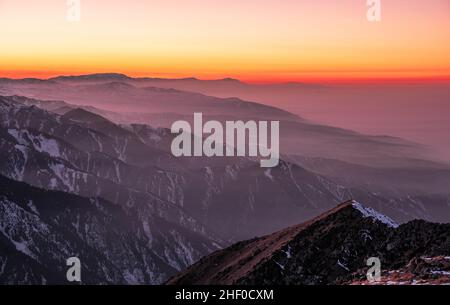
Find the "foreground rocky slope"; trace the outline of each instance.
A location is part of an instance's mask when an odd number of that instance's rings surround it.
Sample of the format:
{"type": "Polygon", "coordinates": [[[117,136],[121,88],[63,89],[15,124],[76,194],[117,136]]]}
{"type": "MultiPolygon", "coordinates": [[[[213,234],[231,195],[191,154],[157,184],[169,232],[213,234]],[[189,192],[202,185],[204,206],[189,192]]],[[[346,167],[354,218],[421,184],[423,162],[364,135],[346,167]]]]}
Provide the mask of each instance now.
{"type": "Polygon", "coordinates": [[[442,256],[442,261],[446,260],[450,254],[450,224],[435,224],[417,220],[399,226],[387,217],[354,201],[348,201],[308,222],[294,226],[270,235],[238,243],[228,248],[216,252],[200,260],[186,271],[169,280],[168,284],[234,284],[279,285],[318,284],[337,284],[362,283],[368,268],[366,264],[368,257],[379,257],[381,266],[384,275],[404,272],[409,269],[414,276],[412,280],[430,279],[439,282],[450,282],[448,270],[449,264],[435,264],[433,268],[414,268],[418,261],[431,260],[435,257],[442,256]]]}

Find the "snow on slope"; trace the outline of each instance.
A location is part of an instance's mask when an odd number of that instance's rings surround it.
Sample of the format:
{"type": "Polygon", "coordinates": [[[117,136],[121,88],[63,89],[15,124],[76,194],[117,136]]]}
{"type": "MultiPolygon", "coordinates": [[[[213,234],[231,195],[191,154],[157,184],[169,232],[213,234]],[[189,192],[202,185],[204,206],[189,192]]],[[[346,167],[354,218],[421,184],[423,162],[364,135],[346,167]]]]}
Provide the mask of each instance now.
{"type": "Polygon", "coordinates": [[[26,130],[8,129],[8,133],[16,139],[19,144],[26,146],[30,146],[40,152],[44,152],[48,154],[53,157],[61,157],[60,150],[58,143],[53,139],[48,138],[43,135],[35,135],[26,130]]]}
{"type": "Polygon", "coordinates": [[[353,201],[352,206],[359,211],[360,211],[365,218],[372,218],[372,219],[380,221],[388,226],[393,228],[397,228],[399,226],[393,220],[386,216],[382,214],[378,213],[378,212],[371,208],[365,207],[360,203],[359,202],[353,201]]]}

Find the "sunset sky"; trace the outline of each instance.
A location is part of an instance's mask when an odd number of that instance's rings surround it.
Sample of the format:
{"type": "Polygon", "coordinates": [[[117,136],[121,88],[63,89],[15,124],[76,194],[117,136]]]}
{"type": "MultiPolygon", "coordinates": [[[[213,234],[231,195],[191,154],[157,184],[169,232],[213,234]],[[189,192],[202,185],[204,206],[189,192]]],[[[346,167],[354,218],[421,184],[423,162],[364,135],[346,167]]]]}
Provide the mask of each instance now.
{"type": "Polygon", "coordinates": [[[204,79],[230,77],[253,82],[275,82],[332,79],[389,78],[427,78],[450,79],[450,0],[382,0],[382,22],[368,22],[366,18],[367,7],[366,0],[207,0],[81,0],[81,20],[77,22],[66,22],[67,5],[65,0],[0,0],[0,77],[48,77],[61,74],[76,74],[98,72],[120,72],[135,76],[186,77],[193,76],[204,79]]]}

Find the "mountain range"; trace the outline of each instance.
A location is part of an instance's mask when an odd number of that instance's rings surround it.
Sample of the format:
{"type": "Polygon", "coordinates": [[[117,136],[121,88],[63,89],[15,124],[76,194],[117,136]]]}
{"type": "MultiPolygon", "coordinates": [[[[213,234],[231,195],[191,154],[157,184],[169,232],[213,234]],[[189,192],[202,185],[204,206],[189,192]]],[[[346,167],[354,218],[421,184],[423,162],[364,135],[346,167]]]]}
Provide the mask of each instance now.
{"type": "Polygon", "coordinates": [[[354,131],[317,123],[276,107],[248,101],[233,97],[220,98],[195,92],[149,86],[142,86],[142,79],[132,79],[119,74],[98,74],[92,75],[56,78],[47,80],[29,79],[16,80],[8,79],[0,79],[0,94],[24,96],[41,100],[60,101],[80,106],[99,108],[107,112],[97,113],[117,123],[142,123],[160,127],[170,127],[175,120],[192,121],[194,112],[202,112],[205,120],[279,120],[281,131],[280,143],[283,153],[312,157],[331,158],[354,163],[379,167],[428,167],[434,165],[433,154],[423,145],[395,137],[362,134],[354,131]]]}
{"type": "MultiPolygon", "coordinates": [[[[447,164],[429,157],[422,146],[399,138],[368,135],[315,123],[281,109],[235,98],[219,98],[177,89],[139,86],[127,76],[116,74],[98,74],[86,76],[61,77],[48,80],[28,79],[18,80],[0,79],[0,122],[0,242],[4,250],[0,251],[0,283],[51,284],[65,283],[65,259],[70,256],[79,256],[86,271],[85,283],[144,284],[158,284],[183,271],[203,257],[241,241],[263,236],[309,220],[353,197],[402,224],[417,219],[444,223],[450,221],[450,195],[447,187],[450,180],[450,169],[447,164]],[[174,158],[169,149],[174,136],[167,127],[175,119],[189,119],[189,113],[201,110],[207,119],[249,119],[280,120],[282,141],[280,165],[272,169],[260,168],[258,160],[243,157],[225,158],[190,157],[174,158]]],[[[424,225],[424,232],[433,231],[434,225],[424,225]]],[[[317,280],[328,283],[339,279],[317,280]]],[[[341,281],[359,280],[347,277],[341,281]]]]}

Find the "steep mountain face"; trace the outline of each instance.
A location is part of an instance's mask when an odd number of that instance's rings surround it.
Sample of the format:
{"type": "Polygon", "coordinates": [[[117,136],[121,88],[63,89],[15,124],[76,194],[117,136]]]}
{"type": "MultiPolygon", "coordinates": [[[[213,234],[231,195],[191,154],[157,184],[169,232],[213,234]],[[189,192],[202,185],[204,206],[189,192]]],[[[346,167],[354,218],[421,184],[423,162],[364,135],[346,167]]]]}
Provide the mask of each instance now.
{"type": "Polygon", "coordinates": [[[329,284],[346,284],[364,280],[368,268],[366,264],[368,258],[377,257],[381,260],[382,276],[392,276],[393,272],[400,273],[410,269],[416,276],[409,277],[409,281],[426,280],[450,283],[447,260],[450,253],[450,225],[429,223],[418,220],[399,226],[387,217],[354,201],[349,201],[303,224],[291,227],[270,235],[238,243],[228,248],[216,252],[202,259],[187,270],[168,281],[168,284],[235,284],[268,285],[329,284]],[[426,267],[417,261],[432,260],[440,256],[443,263],[430,264],[426,267]]]}
{"type": "MultiPolygon", "coordinates": [[[[133,175],[145,170],[147,178],[153,173],[158,176],[146,184],[158,187],[158,182],[163,185],[161,189],[170,193],[176,191],[167,187],[167,183],[173,183],[170,176],[152,166],[153,162],[164,164],[170,169],[170,162],[177,162],[167,153],[153,148],[144,144],[133,134],[105,120],[86,113],[69,113],[70,118],[51,114],[34,106],[27,106],[14,102],[2,100],[0,106],[1,125],[0,136],[1,174],[12,179],[26,182],[40,188],[61,191],[82,196],[99,198],[120,209],[125,219],[119,221],[116,225],[126,231],[133,230],[126,239],[132,240],[131,235],[146,237],[134,242],[141,245],[141,249],[137,250],[126,245],[109,245],[101,240],[91,241],[104,248],[98,250],[107,255],[112,255],[116,248],[124,256],[113,258],[107,270],[121,269],[128,273],[113,278],[106,276],[92,276],[92,283],[108,281],[112,283],[159,283],[172,274],[183,269],[200,257],[220,247],[221,242],[219,238],[206,230],[204,226],[178,206],[145,189],[137,190],[133,188],[133,179],[128,179],[127,175],[133,175]],[[136,250],[146,257],[137,257],[130,254],[136,250]],[[124,261],[133,264],[144,262],[139,266],[124,266],[124,261]],[[140,224],[140,228],[129,228],[133,223],[140,224]],[[129,157],[131,165],[125,162],[129,157]]],[[[97,226],[92,232],[104,239],[109,239],[112,224],[102,222],[92,219],[92,223],[86,220],[87,225],[97,226]]],[[[4,213],[0,224],[7,225],[10,231],[20,227],[19,222],[23,215],[14,215],[19,209],[4,213]],[[16,218],[14,223],[8,224],[7,220],[16,218]]],[[[53,249],[55,245],[44,244],[34,236],[24,236],[25,241],[32,243],[31,250],[39,253],[41,247],[53,249]]],[[[29,232],[29,222],[47,224],[46,220],[33,215],[33,219],[24,218],[24,230],[29,232]]],[[[24,187],[15,187],[11,195],[29,194],[29,190],[24,187]]],[[[67,229],[63,223],[54,229],[54,234],[60,234],[67,229]]],[[[70,213],[71,208],[61,203],[56,209],[70,213]]],[[[16,200],[8,199],[4,204],[6,209],[14,203],[18,204],[16,200]]],[[[58,203],[58,193],[46,193],[58,203]]],[[[1,183],[2,191],[8,191],[6,180],[1,183]]],[[[49,276],[44,277],[54,282],[57,278],[49,276]]],[[[33,231],[39,232],[42,228],[36,227],[33,231]]],[[[43,259],[39,259],[37,265],[42,264],[43,259]]],[[[30,195],[29,200],[33,201],[35,197],[30,195]]],[[[167,193],[163,193],[164,197],[171,197],[167,193]]],[[[73,253],[78,246],[72,246],[73,253]]],[[[62,197],[61,202],[69,202],[62,197]]],[[[9,239],[13,244],[16,239],[9,239]]],[[[7,280],[14,282],[14,277],[7,280]]],[[[86,213],[82,209],[79,214],[86,213]]],[[[62,256],[57,259],[61,263],[62,256]]],[[[11,272],[4,276],[12,276],[11,272]]]]}
{"type": "Polygon", "coordinates": [[[173,159],[170,154],[145,145],[131,134],[110,136],[93,129],[87,128],[63,117],[54,115],[35,107],[30,107],[14,104],[3,103],[1,137],[0,136],[1,173],[10,178],[28,183],[38,187],[69,192],[88,197],[99,196],[125,207],[139,209],[143,215],[150,213],[160,215],[171,221],[184,224],[188,229],[203,232],[204,228],[188,215],[178,206],[161,198],[147,188],[140,192],[133,187],[134,179],[126,179],[142,170],[147,168],[147,175],[156,174],[154,186],[150,180],[146,186],[150,184],[157,188],[158,177],[164,180],[162,189],[172,192],[164,183],[173,183],[165,172],[159,172],[152,164],[166,164],[169,169],[173,159]]]}
{"type": "Polygon", "coordinates": [[[349,198],[360,197],[370,204],[400,221],[416,218],[429,218],[428,210],[410,199],[398,204],[399,199],[388,200],[383,194],[375,194],[353,187],[349,188],[292,163],[281,161],[277,168],[269,169],[260,168],[257,162],[244,158],[173,158],[169,150],[172,136],[167,129],[155,129],[145,125],[133,124],[126,129],[84,109],[73,109],[60,116],[31,105],[35,100],[14,97],[2,99],[0,138],[0,170],[3,175],[42,188],[69,192],[88,197],[99,196],[124,207],[139,209],[142,215],[155,213],[175,223],[181,223],[189,229],[232,242],[268,233],[310,218],[349,198]]]}
{"type": "Polygon", "coordinates": [[[0,130],[1,173],[10,178],[26,182],[38,187],[69,192],[89,197],[100,196],[123,207],[140,209],[142,214],[155,213],[177,223],[182,223],[191,230],[205,232],[202,223],[226,239],[236,240],[268,232],[298,221],[298,217],[308,217],[329,206],[330,202],[339,201],[344,194],[338,186],[299,167],[286,163],[274,170],[261,169],[257,162],[243,158],[224,161],[217,159],[206,160],[174,159],[169,152],[157,147],[156,142],[168,142],[169,134],[139,127],[135,125],[130,129],[124,129],[96,115],[77,109],[60,116],[35,107],[3,99],[1,115],[3,119],[0,130]],[[276,192],[278,196],[274,199],[266,195],[276,192]],[[295,200],[301,198],[301,204],[292,204],[295,200]]]}
{"type": "Polygon", "coordinates": [[[218,244],[202,235],[188,230],[180,225],[171,223],[157,215],[141,215],[135,210],[126,210],[101,198],[86,198],[66,193],[43,190],[0,176],[0,250],[0,282],[6,284],[66,284],[67,258],[75,256],[82,261],[83,284],[154,284],[159,283],[204,255],[218,248],[218,244]]]}

